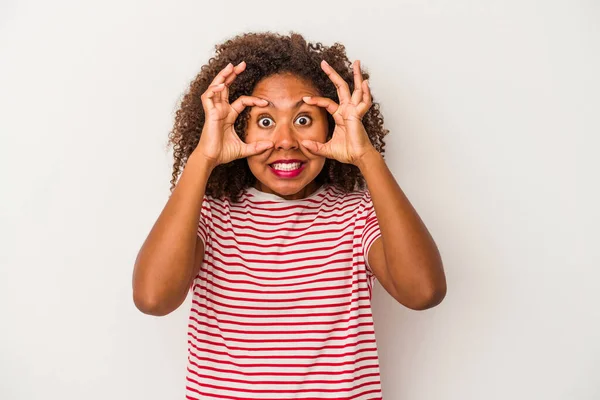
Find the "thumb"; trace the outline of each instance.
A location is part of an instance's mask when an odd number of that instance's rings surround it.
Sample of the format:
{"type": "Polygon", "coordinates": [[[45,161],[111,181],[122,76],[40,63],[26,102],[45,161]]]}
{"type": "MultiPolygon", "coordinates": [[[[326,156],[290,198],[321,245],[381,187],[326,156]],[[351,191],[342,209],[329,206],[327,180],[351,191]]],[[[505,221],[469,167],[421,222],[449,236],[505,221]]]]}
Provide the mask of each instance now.
{"type": "Polygon", "coordinates": [[[310,140],[302,140],[301,142],[304,147],[308,149],[311,153],[319,156],[328,157],[329,154],[328,149],[325,144],[310,140]]]}
{"type": "Polygon", "coordinates": [[[270,141],[259,141],[246,144],[244,142],[242,149],[242,156],[243,158],[259,154],[269,149],[274,146],[274,143],[270,141]]]}

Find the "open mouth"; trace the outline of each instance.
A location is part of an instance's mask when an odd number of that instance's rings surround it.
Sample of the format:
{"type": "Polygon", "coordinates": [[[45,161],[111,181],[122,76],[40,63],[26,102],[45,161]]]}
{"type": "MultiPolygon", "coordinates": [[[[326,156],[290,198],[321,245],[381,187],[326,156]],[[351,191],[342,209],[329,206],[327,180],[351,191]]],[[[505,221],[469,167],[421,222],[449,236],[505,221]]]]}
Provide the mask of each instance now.
{"type": "Polygon", "coordinates": [[[284,178],[292,178],[298,176],[302,172],[306,165],[306,162],[293,162],[291,163],[277,163],[269,164],[270,169],[277,177],[284,178]]]}
{"type": "Polygon", "coordinates": [[[297,170],[301,168],[305,163],[303,162],[294,162],[292,163],[277,163],[269,164],[269,166],[273,169],[277,171],[288,172],[297,170]]]}

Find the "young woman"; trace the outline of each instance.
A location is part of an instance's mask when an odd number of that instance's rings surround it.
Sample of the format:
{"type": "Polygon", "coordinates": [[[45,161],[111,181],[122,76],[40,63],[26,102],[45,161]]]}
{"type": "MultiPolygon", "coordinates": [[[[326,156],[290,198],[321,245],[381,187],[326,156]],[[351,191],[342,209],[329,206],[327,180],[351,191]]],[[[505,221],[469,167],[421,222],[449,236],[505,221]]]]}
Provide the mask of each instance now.
{"type": "Polygon", "coordinates": [[[341,44],[326,46],[306,42],[300,34],[247,33],[222,43],[192,83],[177,112],[170,139],[174,147],[172,194],[138,254],[133,275],[133,295],[136,306],[145,314],[166,315],[180,306],[191,289],[192,301],[188,330],[188,365],[186,394],[188,399],[382,399],[379,365],[371,307],[371,292],[376,279],[397,302],[418,311],[437,305],[446,295],[446,283],[439,252],[427,229],[389,171],[383,159],[385,129],[378,104],[373,101],[367,78],[358,61],[350,63],[341,44]]]}

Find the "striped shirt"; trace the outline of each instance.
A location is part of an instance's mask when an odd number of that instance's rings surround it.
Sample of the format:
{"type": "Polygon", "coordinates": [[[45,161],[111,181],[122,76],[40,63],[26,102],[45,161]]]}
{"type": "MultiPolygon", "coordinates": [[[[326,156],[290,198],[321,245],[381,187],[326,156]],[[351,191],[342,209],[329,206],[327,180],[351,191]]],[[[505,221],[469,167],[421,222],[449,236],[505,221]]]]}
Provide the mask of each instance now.
{"type": "Polygon", "coordinates": [[[369,190],[345,193],[327,184],[302,200],[286,200],[274,194],[262,192],[252,187],[245,189],[239,202],[205,196],[197,233],[205,245],[204,259],[191,287],[193,294],[188,330],[187,399],[382,399],[379,364],[371,305],[371,292],[376,279],[367,262],[368,251],[380,232],[369,190]]]}

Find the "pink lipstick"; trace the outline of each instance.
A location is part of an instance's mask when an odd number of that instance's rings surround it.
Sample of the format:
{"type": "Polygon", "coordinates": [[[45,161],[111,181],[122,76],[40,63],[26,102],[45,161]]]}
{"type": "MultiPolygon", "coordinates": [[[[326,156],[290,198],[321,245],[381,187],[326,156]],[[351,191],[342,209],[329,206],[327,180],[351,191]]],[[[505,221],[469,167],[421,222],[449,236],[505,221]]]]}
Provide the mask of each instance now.
{"type": "Polygon", "coordinates": [[[306,163],[298,160],[281,160],[276,162],[269,165],[270,170],[279,178],[293,178],[297,176],[305,169],[306,163]]]}

